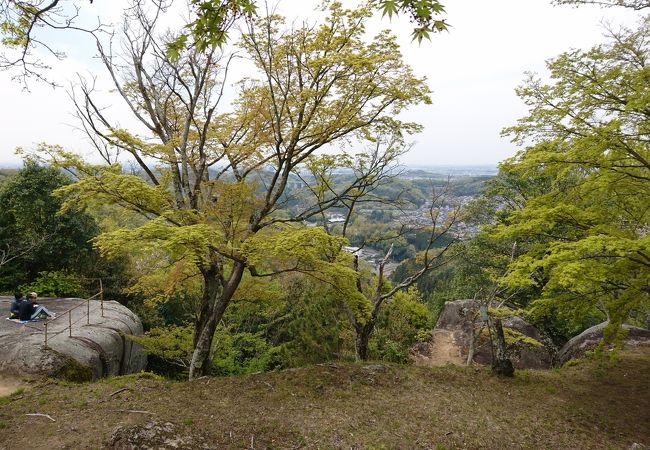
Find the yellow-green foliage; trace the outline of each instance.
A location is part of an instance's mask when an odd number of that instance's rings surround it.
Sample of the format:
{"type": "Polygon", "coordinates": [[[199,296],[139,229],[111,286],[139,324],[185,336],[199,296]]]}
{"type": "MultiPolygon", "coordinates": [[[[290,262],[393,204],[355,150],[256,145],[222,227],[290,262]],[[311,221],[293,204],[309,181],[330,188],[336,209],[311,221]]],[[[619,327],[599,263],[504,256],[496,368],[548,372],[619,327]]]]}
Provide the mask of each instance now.
{"type": "MultiPolygon", "coordinates": [[[[226,112],[217,110],[223,67],[210,49],[174,47],[174,62],[147,52],[161,46],[141,43],[145,51],[137,67],[114,66],[118,88],[146,129],[139,134],[102,120],[86,124],[106,146],[102,158],[117,162],[116,150],[130,155],[139,172],[127,173],[119,164],[93,165],[57,146],[42,146],[38,149],[54,165],[73,170],[79,181],[58,191],[66,208],[112,208],[108,228],[94,242],[105,257],[129,255],[137,284],[130,289],[156,302],[187,289],[204,302],[202,311],[218,323],[228,302],[246,297],[237,291],[242,279],[250,287],[248,276],[295,272],[306,274],[332,286],[359,323],[367,321],[372,302],[356,289],[357,277],[350,254],[340,251],[347,240],[329,235],[323,229],[281,224],[287,219],[300,223],[322,209],[339,206],[350,197],[341,192],[339,200],[329,198],[301,199],[300,206],[287,208],[286,186],[304,170],[302,165],[353,165],[349,156],[307,159],[330,144],[343,147],[358,140],[382,147],[391,136],[395,152],[378,159],[376,153],[355,157],[362,169],[376,174],[361,177],[346,193],[356,195],[360,186],[370,189],[387,169],[405,147],[404,137],[422,129],[418,124],[399,121],[400,113],[411,105],[430,102],[426,79],[416,77],[402,58],[396,38],[385,30],[368,39],[364,24],[372,17],[372,7],[366,4],[348,11],[339,2],[326,2],[330,13],[320,24],[288,25],[278,16],[256,18],[242,34],[238,45],[257,72],[238,84],[236,98],[226,112]],[[170,78],[154,75],[165,72],[170,78]]],[[[176,349],[163,334],[141,338],[144,343],[167,358],[179,358],[185,347],[183,336],[174,336],[184,343],[176,349]]],[[[197,354],[204,359],[194,366],[200,371],[208,357],[207,339],[202,339],[197,354]]],[[[135,8],[132,18],[142,18],[147,13],[135,8]]],[[[197,323],[201,328],[210,322],[204,314],[197,323]]]]}
{"type": "Polygon", "coordinates": [[[503,318],[515,316],[520,316],[526,313],[524,310],[520,309],[513,310],[513,309],[501,307],[502,308],[497,308],[489,307],[488,310],[490,317],[503,318]]]}
{"type": "Polygon", "coordinates": [[[183,226],[171,226],[164,217],[159,217],[149,221],[142,226],[132,229],[124,228],[105,233],[96,239],[96,244],[107,257],[116,256],[122,253],[126,246],[139,252],[149,253],[161,250],[170,255],[175,259],[182,259],[195,264],[200,264],[205,256],[209,247],[220,241],[220,235],[210,224],[198,224],[183,226]]]}
{"type": "Polygon", "coordinates": [[[131,387],[139,380],[150,380],[162,382],[163,381],[169,381],[169,379],[161,376],[151,372],[140,371],[140,372],[124,375],[110,377],[99,380],[97,382],[113,385],[120,388],[127,387],[131,387]]]}
{"type": "MultiPolygon", "coordinates": [[[[522,344],[537,348],[539,347],[543,347],[543,344],[537,340],[531,337],[525,335],[518,331],[508,327],[503,327],[505,340],[508,345],[522,344]]],[[[489,332],[486,328],[481,331],[481,337],[484,339],[489,339],[489,332]]]]}
{"type": "Polygon", "coordinates": [[[567,360],[562,366],[562,368],[566,368],[573,367],[579,365],[584,362],[584,359],[570,358],[572,359],[567,360]]]}
{"type": "Polygon", "coordinates": [[[525,335],[516,330],[510,328],[504,327],[504,332],[506,343],[511,344],[515,344],[519,343],[527,345],[534,347],[541,347],[544,345],[537,340],[531,337],[525,335]]]}
{"type": "Polygon", "coordinates": [[[65,199],[64,210],[71,207],[99,205],[103,203],[116,204],[126,209],[138,212],[152,217],[161,215],[171,207],[172,200],[166,186],[153,186],[140,177],[123,173],[122,168],[118,163],[110,166],[92,166],[79,161],[66,158],[61,163],[70,165],[74,163],[77,170],[83,170],[85,175],[80,178],[78,182],[61,188],[56,194],[65,199]]]}
{"type": "Polygon", "coordinates": [[[330,235],[321,228],[315,227],[302,227],[285,225],[276,227],[270,227],[252,236],[243,243],[241,249],[249,264],[264,270],[290,270],[306,274],[333,286],[359,319],[362,323],[371,311],[366,297],[356,289],[357,272],[352,268],[351,255],[340,250],[348,241],[344,238],[330,235]]]}
{"type": "Polygon", "coordinates": [[[548,62],[552,82],[546,85],[532,75],[517,92],[530,107],[529,114],[504,132],[511,135],[517,143],[535,143],[501,165],[500,172],[515,177],[523,184],[538,185],[539,189],[531,195],[526,195],[521,207],[512,209],[505,220],[489,230],[494,238],[518,242],[525,251],[513,261],[503,282],[513,288],[533,288],[542,291],[533,305],[533,314],[557,313],[577,319],[595,311],[604,319],[607,314],[612,321],[621,324],[632,311],[646,310],[650,304],[648,285],[650,274],[650,130],[648,124],[648,107],[650,103],[650,86],[646,61],[650,56],[650,18],[645,17],[636,29],[624,29],[611,33],[608,42],[586,51],[569,51],[548,62]]]}
{"type": "Polygon", "coordinates": [[[171,326],[152,329],[141,336],[132,335],[127,338],[143,346],[147,352],[169,361],[177,361],[180,363],[187,360],[191,354],[192,348],[192,329],[189,327],[182,327],[171,326]]]}

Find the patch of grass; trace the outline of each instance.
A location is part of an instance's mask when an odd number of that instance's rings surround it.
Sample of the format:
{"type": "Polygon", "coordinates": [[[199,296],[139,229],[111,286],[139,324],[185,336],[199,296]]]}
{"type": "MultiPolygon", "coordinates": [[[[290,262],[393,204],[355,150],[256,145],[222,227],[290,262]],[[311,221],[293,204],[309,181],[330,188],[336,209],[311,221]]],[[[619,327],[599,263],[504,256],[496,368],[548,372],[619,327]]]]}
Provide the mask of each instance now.
{"type": "Polygon", "coordinates": [[[102,380],[103,383],[111,384],[122,387],[125,387],[134,382],[138,380],[146,380],[163,381],[167,380],[163,377],[154,373],[141,371],[137,373],[119,376],[110,377],[102,380]]]}
{"type": "Polygon", "coordinates": [[[103,448],[116,426],[141,425],[144,421],[171,422],[185,428],[184,432],[204,435],[217,448],[258,448],[509,448],[629,448],[629,442],[650,442],[650,395],[650,347],[622,353],[619,364],[609,366],[603,378],[596,378],[599,367],[598,361],[585,361],[579,365],[552,371],[522,371],[513,379],[494,378],[486,368],[450,366],[432,367],[338,363],[263,374],[202,379],[191,382],[171,382],[149,374],[139,374],[71,386],[44,384],[34,386],[24,398],[6,404],[1,410],[0,420],[17,433],[0,433],[0,447],[42,450],[53,448],[103,448]],[[50,414],[57,422],[26,417],[25,413],[36,411],[50,414]],[[74,432],[56,432],[67,427],[66,417],[74,417],[74,432]],[[38,397],[46,394],[49,400],[45,408],[37,407],[38,397]],[[112,396],[119,386],[129,388],[129,394],[112,396]],[[42,442],[28,438],[35,435],[48,436],[52,436],[42,442]]]}
{"type": "Polygon", "coordinates": [[[546,385],[545,388],[546,392],[550,394],[556,394],[557,392],[557,388],[553,385],[546,385]]]}
{"type": "Polygon", "coordinates": [[[580,365],[584,360],[583,359],[579,359],[574,358],[567,360],[562,366],[562,368],[568,368],[580,365]]]}
{"type": "Polygon", "coordinates": [[[25,388],[18,388],[18,389],[9,395],[1,397],[0,398],[0,406],[6,405],[15,400],[19,397],[25,392],[25,388]]]}
{"type": "Polygon", "coordinates": [[[84,399],[79,399],[75,401],[74,400],[73,405],[74,407],[80,409],[84,408],[88,406],[88,401],[87,401],[84,399]]]}
{"type": "Polygon", "coordinates": [[[521,369],[520,370],[516,370],[514,374],[515,379],[519,380],[520,381],[525,384],[530,382],[531,380],[531,373],[529,370],[521,369]]]}

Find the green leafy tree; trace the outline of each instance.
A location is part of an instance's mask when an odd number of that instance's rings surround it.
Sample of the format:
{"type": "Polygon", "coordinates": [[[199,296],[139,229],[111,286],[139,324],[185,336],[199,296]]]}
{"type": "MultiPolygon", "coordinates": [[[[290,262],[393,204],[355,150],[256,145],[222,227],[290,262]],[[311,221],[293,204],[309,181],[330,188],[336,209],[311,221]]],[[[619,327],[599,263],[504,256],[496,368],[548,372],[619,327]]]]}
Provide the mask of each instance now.
{"type": "Polygon", "coordinates": [[[520,208],[509,212],[492,231],[494,237],[530,243],[524,253],[515,259],[503,281],[513,287],[535,287],[541,290],[540,298],[533,302],[533,312],[553,311],[569,319],[579,320],[597,310],[614,324],[620,324],[636,311],[648,311],[650,300],[650,124],[649,42],[650,18],[642,19],[638,28],[611,32],[608,42],[586,51],[575,50],[561,55],[548,63],[553,83],[545,84],[531,76],[517,92],[530,108],[529,114],[506,131],[517,143],[534,142],[502,167],[502,171],[509,172],[524,180],[545,180],[545,189],[525,199],[520,208]]]}
{"type": "MultiPolygon", "coordinates": [[[[227,37],[227,31],[235,20],[241,15],[251,16],[255,14],[257,8],[255,0],[191,0],[198,17],[188,25],[192,35],[193,41],[203,48],[222,45],[227,37]]],[[[382,15],[391,18],[398,15],[408,15],[414,26],[412,37],[420,43],[423,39],[429,39],[432,32],[439,32],[447,29],[448,25],[443,17],[445,10],[443,5],[437,0],[372,0],[366,3],[381,11],[382,15]]],[[[189,34],[184,34],[172,45],[175,49],[186,44],[189,34]]]]}
{"type": "MultiPolygon", "coordinates": [[[[358,249],[353,251],[354,257],[354,268],[357,274],[356,293],[362,308],[350,311],[349,316],[355,332],[355,350],[357,359],[364,360],[369,358],[370,340],[375,330],[379,316],[386,305],[428,273],[444,265],[446,261],[443,257],[453,241],[448,239],[459,217],[460,210],[458,206],[451,207],[445,215],[441,208],[448,190],[434,191],[427,209],[420,217],[417,224],[402,224],[397,231],[381,237],[382,242],[399,242],[402,235],[411,231],[426,232],[428,236],[426,245],[416,256],[413,272],[393,286],[386,277],[387,265],[391,260],[393,249],[392,243],[370,273],[360,263],[358,249]],[[439,241],[447,241],[440,246],[439,241]]],[[[393,166],[396,162],[396,157],[406,150],[398,141],[389,141],[384,151],[379,151],[379,146],[351,167],[362,182],[359,187],[339,194],[332,191],[330,180],[336,167],[328,156],[312,159],[309,168],[316,182],[315,187],[311,189],[319,205],[326,204],[332,195],[339,200],[341,210],[345,215],[343,226],[327,231],[333,235],[347,237],[348,227],[361,205],[369,203],[386,204],[395,204],[395,200],[387,199],[377,195],[378,188],[385,183],[390,182],[395,175],[393,166]]]]}
{"type": "Polygon", "coordinates": [[[6,181],[0,189],[0,290],[14,290],[20,285],[34,281],[38,277],[40,272],[65,270],[82,275],[88,267],[95,266],[97,257],[90,241],[100,232],[93,218],[83,212],[71,211],[59,214],[62,201],[51,195],[55,190],[70,184],[71,180],[54,168],[43,166],[28,160],[21,170],[6,181]]]}
{"type": "MultiPolygon", "coordinates": [[[[94,0],[0,0],[0,41],[5,50],[0,55],[0,69],[17,69],[16,76],[26,85],[29,78],[34,78],[56,86],[56,82],[47,77],[48,67],[37,54],[40,50],[60,59],[66,56],[64,52],[54,49],[49,42],[43,39],[38,31],[44,28],[53,31],[65,30],[89,35],[95,38],[112,33],[110,25],[101,22],[88,26],[77,20],[82,7],[91,7],[94,0]]],[[[209,48],[220,47],[226,44],[229,31],[236,22],[254,17],[257,12],[257,2],[253,0],[189,0],[193,16],[182,32],[165,44],[168,55],[172,58],[178,58],[185,49],[195,48],[202,53],[209,48]]],[[[444,18],[444,6],[437,0],[372,0],[366,3],[390,18],[396,15],[408,15],[414,25],[412,37],[419,42],[430,37],[431,33],[446,30],[448,26],[444,18]]],[[[171,1],[151,2],[151,7],[165,10],[171,5],[171,1]]],[[[143,7],[145,2],[135,2],[129,7],[143,7]]]]}
{"type": "Polygon", "coordinates": [[[377,321],[377,330],[370,344],[371,352],[375,357],[401,363],[408,363],[409,351],[414,343],[427,340],[432,326],[432,316],[420,298],[416,288],[412,287],[407,290],[399,292],[389,304],[381,312],[377,321]]]}
{"type": "MultiPolygon", "coordinates": [[[[215,47],[186,49],[175,59],[165,51],[166,40],[156,34],[156,21],[137,8],[124,28],[126,59],[135,62],[129,67],[119,66],[110,51],[100,47],[101,56],[118,92],[149,133],[140,136],[118,127],[95,100],[91,87],[83,83],[76,94],[79,114],[107,165],[88,165],[76,156],[53,146],[43,149],[55,163],[75,169],[80,181],[58,191],[66,200],[65,206],[111,204],[140,215],[142,221],[103,234],[95,241],[105,255],[119,255],[126,249],[156,265],[201,280],[200,306],[194,329],[194,347],[189,376],[201,375],[210,367],[210,351],[216,328],[247,271],[251,276],[266,277],[290,271],[307,273],[336,285],[353,310],[360,313],[366,307],[355,287],[356,274],[347,254],[340,251],[345,239],[329,235],[319,228],[304,228],[299,223],[341,203],[340,196],[287,216],[283,196],[291,175],[299,174],[311,155],[325,146],[349,140],[363,140],[380,133],[396,134],[417,131],[417,126],[394,119],[408,105],[428,101],[428,88],[402,60],[394,38],[384,31],[368,42],[364,38],[364,24],[373,14],[369,7],[348,11],[333,3],[329,18],[318,27],[303,26],[287,31],[279,16],[249,20],[240,47],[255,65],[257,79],[244,79],[232,113],[217,114],[224,78],[231,60],[215,47]],[[120,151],[132,157],[141,174],[126,174],[115,161],[120,151]]],[[[355,179],[343,193],[353,192],[366,181],[355,179]]]]}

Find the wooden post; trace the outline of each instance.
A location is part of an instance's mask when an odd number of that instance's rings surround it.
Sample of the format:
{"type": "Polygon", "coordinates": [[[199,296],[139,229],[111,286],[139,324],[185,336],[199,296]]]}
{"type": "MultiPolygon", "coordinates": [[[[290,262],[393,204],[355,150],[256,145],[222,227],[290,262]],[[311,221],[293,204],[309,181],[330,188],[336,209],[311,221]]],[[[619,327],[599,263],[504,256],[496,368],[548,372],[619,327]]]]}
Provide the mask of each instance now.
{"type": "Polygon", "coordinates": [[[48,338],[48,323],[49,322],[45,321],[44,326],[44,345],[46,349],[48,346],[47,340],[48,338]]]}
{"type": "Polygon", "coordinates": [[[90,301],[88,298],[87,303],[87,325],[89,325],[90,311],[90,301]]]}
{"type": "Polygon", "coordinates": [[[103,286],[101,278],[99,281],[100,285],[100,296],[101,312],[101,316],[104,317],[104,303],[103,286]]]}
{"type": "Polygon", "coordinates": [[[71,314],[72,310],[70,310],[68,311],[69,319],[69,337],[72,337],[72,325],[71,314]]]}

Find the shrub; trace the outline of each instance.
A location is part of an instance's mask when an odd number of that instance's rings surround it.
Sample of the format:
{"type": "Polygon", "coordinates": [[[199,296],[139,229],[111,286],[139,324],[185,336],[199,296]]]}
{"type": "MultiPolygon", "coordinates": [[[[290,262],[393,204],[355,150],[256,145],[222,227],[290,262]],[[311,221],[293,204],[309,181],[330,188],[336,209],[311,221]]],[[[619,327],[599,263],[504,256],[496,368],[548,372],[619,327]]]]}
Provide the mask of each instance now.
{"type": "Polygon", "coordinates": [[[75,275],[62,271],[44,271],[39,273],[37,279],[32,283],[20,286],[20,288],[23,292],[36,291],[40,296],[51,297],[84,297],[86,293],[75,275]]]}

